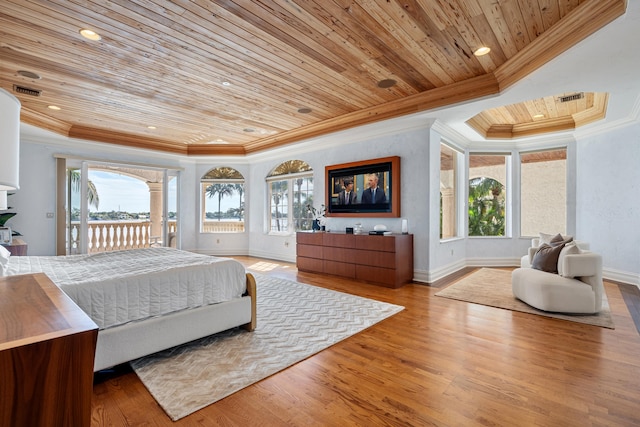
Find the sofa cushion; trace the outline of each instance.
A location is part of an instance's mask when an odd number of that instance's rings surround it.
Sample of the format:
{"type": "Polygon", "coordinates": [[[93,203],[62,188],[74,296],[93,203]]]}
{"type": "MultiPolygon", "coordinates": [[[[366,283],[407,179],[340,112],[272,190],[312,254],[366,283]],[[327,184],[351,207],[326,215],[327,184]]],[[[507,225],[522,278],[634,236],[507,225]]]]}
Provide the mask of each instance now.
{"type": "Polygon", "coordinates": [[[565,245],[560,252],[557,263],[558,269],[558,274],[564,277],[571,278],[574,277],[569,275],[565,274],[564,267],[564,260],[567,255],[576,254],[580,254],[581,252],[580,248],[574,243],[576,242],[572,242],[565,245]]]}
{"type": "Polygon", "coordinates": [[[562,243],[552,245],[545,243],[541,244],[534,255],[531,268],[551,273],[558,273],[558,260],[560,253],[564,247],[564,243],[562,243]]]}
{"type": "Polygon", "coordinates": [[[552,274],[529,268],[519,268],[512,271],[512,287],[513,295],[524,302],[538,309],[553,312],[584,314],[598,312],[601,308],[601,291],[593,288],[588,284],[575,279],[565,278],[556,274],[552,274]]]}

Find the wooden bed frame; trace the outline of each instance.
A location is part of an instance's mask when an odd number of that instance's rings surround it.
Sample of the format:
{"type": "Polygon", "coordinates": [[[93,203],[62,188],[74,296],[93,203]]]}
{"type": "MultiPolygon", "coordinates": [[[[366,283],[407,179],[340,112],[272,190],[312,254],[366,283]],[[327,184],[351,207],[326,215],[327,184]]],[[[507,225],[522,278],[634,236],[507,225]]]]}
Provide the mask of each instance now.
{"type": "Polygon", "coordinates": [[[177,312],[166,315],[133,322],[99,331],[94,364],[94,372],[120,364],[144,356],[239,326],[243,327],[250,332],[256,328],[256,282],[254,276],[250,273],[246,273],[246,281],[247,291],[242,297],[229,301],[177,312]]]}

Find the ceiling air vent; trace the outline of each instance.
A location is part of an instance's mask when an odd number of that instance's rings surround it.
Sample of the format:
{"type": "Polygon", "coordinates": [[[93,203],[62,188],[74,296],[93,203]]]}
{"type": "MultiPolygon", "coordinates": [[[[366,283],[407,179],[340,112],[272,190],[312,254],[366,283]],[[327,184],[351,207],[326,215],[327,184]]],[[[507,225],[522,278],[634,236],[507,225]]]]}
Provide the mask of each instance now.
{"type": "Polygon", "coordinates": [[[43,90],[39,90],[30,88],[23,86],[13,84],[13,90],[18,93],[33,96],[40,96],[43,90]]]}
{"type": "Polygon", "coordinates": [[[584,93],[580,92],[582,93],[576,93],[569,95],[564,96],[560,96],[558,100],[559,100],[560,103],[564,103],[577,100],[584,98],[584,93]]]}

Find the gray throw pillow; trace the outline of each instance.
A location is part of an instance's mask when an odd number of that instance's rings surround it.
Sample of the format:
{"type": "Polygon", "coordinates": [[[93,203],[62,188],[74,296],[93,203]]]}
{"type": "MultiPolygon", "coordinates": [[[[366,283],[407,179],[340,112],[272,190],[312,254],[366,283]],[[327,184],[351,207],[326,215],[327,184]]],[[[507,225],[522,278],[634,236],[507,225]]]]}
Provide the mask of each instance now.
{"type": "Polygon", "coordinates": [[[545,243],[549,244],[556,243],[563,241],[564,241],[568,242],[573,240],[573,236],[565,236],[559,233],[555,235],[548,234],[544,233],[539,233],[540,238],[539,239],[539,244],[545,243]]]}
{"type": "Polygon", "coordinates": [[[532,268],[551,273],[558,273],[558,258],[564,246],[564,242],[563,241],[558,244],[552,245],[544,243],[538,248],[534,255],[532,263],[532,268]]]}

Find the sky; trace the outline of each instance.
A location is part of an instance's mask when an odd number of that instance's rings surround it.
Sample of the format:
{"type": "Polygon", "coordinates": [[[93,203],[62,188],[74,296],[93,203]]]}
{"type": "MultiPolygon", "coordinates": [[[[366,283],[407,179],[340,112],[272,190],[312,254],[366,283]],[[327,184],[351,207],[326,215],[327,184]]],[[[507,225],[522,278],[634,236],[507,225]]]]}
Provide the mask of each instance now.
{"type": "MultiPolygon", "coordinates": [[[[123,175],[99,171],[89,170],[89,178],[95,185],[100,201],[98,210],[92,206],[88,209],[92,212],[101,212],[120,211],[132,213],[149,212],[149,189],[145,182],[123,175]]],[[[234,197],[227,196],[222,199],[221,204],[221,209],[224,213],[230,208],[237,208],[239,204],[236,194],[234,197]]],[[[170,185],[169,192],[169,211],[176,211],[176,190],[175,185],[170,185]]],[[[218,208],[218,204],[217,195],[213,198],[207,198],[206,203],[206,211],[211,212],[217,212],[218,208]]]]}
{"type": "MultiPolygon", "coordinates": [[[[93,205],[89,205],[89,212],[113,212],[144,213],[149,212],[150,197],[149,188],[144,181],[121,174],[92,169],[88,170],[88,179],[95,185],[99,198],[99,205],[97,209],[93,205]]],[[[240,205],[240,196],[237,192],[223,197],[220,204],[220,211],[226,212],[230,209],[237,209],[240,205]]],[[[176,179],[171,179],[169,186],[169,197],[168,212],[177,212],[177,198],[176,179]]],[[[205,212],[214,213],[218,211],[218,198],[216,194],[213,198],[205,197],[205,212]]],[[[80,209],[80,199],[77,194],[73,194],[71,203],[73,208],[80,209]]],[[[309,189],[313,188],[311,183],[308,183],[309,189]]]]}
{"type": "MultiPolygon", "coordinates": [[[[92,212],[101,212],[120,211],[134,213],[145,212],[149,212],[149,201],[150,197],[148,187],[144,181],[126,176],[107,172],[89,170],[89,178],[95,186],[99,197],[99,206],[97,210],[93,205],[88,208],[92,212]]],[[[176,190],[174,185],[170,185],[169,192],[169,211],[175,211],[176,190]]],[[[79,202],[77,197],[73,207],[79,207],[79,202]]]]}

